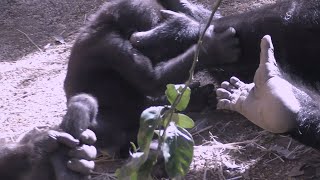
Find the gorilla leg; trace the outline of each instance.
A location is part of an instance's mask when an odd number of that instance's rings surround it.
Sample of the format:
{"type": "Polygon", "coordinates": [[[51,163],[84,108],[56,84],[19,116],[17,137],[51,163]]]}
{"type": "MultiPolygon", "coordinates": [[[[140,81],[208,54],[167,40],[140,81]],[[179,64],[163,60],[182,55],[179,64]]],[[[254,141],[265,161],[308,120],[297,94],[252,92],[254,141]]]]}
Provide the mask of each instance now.
{"type": "Polygon", "coordinates": [[[223,82],[217,91],[217,95],[219,100],[218,104],[218,108],[234,110],[242,114],[257,125],[269,131],[276,133],[281,133],[286,132],[294,127],[295,124],[291,121],[296,118],[296,115],[300,108],[300,104],[294,95],[293,89],[294,87],[287,81],[283,79],[273,56],[273,48],[268,36],[265,36],[261,42],[261,48],[260,65],[256,72],[254,79],[254,83],[249,84],[245,84],[237,78],[231,77],[230,82],[223,82]]]}
{"type": "Polygon", "coordinates": [[[281,72],[274,57],[273,45],[269,36],[265,36],[262,40],[261,45],[260,65],[255,74],[254,83],[246,84],[239,80],[238,78],[232,77],[229,82],[222,82],[222,88],[217,89],[217,96],[219,100],[218,107],[222,109],[227,109],[236,111],[242,114],[254,123],[262,128],[275,133],[288,133],[292,135],[292,137],[307,145],[311,146],[320,150],[320,105],[319,107],[320,98],[319,93],[316,93],[311,89],[304,85],[302,85],[285,78],[285,74],[281,72]]]}

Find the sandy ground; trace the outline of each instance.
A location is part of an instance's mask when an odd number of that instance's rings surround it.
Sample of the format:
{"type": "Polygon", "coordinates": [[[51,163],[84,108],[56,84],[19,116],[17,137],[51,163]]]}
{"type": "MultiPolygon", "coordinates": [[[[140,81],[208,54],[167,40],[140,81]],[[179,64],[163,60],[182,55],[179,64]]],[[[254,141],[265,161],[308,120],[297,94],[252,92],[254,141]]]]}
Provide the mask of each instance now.
{"type": "MultiPolygon", "coordinates": [[[[0,2],[0,39],[2,43],[0,47],[0,79],[1,83],[0,92],[0,141],[14,140],[20,135],[35,127],[58,125],[66,109],[64,93],[62,87],[71,46],[78,29],[85,22],[87,18],[102,2],[98,0],[70,0],[66,2],[61,0],[52,1],[48,0],[37,0],[11,1],[5,0],[0,2]]],[[[270,134],[253,125],[240,115],[234,113],[222,111],[211,111],[205,113],[192,115],[199,125],[192,131],[197,144],[195,148],[195,157],[191,166],[191,170],[185,179],[228,179],[232,180],[243,179],[319,179],[319,168],[318,153],[295,142],[289,137],[270,134]]],[[[273,0],[225,0],[221,7],[222,15],[250,10],[275,1],[273,0]]],[[[104,160],[100,159],[97,179],[107,179],[112,176],[104,172],[113,173],[120,161],[114,160],[104,160]]],[[[211,1],[203,0],[206,4],[211,1]]]]}

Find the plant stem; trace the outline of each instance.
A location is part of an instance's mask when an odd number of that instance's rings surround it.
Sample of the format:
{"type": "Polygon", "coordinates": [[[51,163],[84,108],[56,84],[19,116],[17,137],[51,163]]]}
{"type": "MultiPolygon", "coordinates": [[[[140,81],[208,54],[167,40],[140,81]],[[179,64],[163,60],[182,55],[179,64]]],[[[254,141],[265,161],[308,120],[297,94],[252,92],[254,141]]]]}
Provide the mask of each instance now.
{"type": "Polygon", "coordinates": [[[213,18],[215,13],[220,5],[222,1],[223,0],[217,0],[213,6],[211,14],[207,23],[204,29],[201,33],[198,40],[196,48],[196,51],[194,55],[194,59],[191,67],[189,71],[189,77],[185,84],[185,87],[182,89],[181,94],[178,95],[173,104],[170,108],[174,110],[180,101],[182,97],[182,96],[188,87],[189,87],[194,75],[195,68],[197,63],[203,38],[205,34],[205,33],[211,24],[213,18]]]}
{"type": "Polygon", "coordinates": [[[196,65],[199,56],[200,50],[202,43],[202,41],[206,31],[209,27],[210,26],[213,19],[215,13],[220,5],[222,1],[223,0],[217,0],[213,6],[211,14],[207,23],[204,29],[201,33],[198,40],[196,48],[196,51],[194,55],[194,59],[191,67],[189,71],[189,77],[185,84],[185,86],[181,91],[181,92],[177,97],[172,105],[168,111],[168,113],[166,113],[164,119],[166,119],[169,115],[169,121],[164,129],[164,131],[162,135],[159,139],[159,143],[158,150],[159,151],[164,140],[164,136],[168,126],[172,120],[171,120],[176,107],[180,101],[182,97],[182,96],[186,90],[190,85],[191,81],[192,81],[196,65]]]}

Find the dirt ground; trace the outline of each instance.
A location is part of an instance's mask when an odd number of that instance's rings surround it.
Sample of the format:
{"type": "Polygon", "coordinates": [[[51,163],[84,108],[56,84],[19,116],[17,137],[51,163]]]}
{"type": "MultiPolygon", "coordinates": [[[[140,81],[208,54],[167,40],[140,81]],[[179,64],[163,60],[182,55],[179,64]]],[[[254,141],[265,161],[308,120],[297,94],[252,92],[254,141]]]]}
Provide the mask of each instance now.
{"type": "MultiPolygon", "coordinates": [[[[71,46],[79,28],[84,24],[88,16],[97,9],[104,0],[18,0],[0,0],[0,7],[0,79],[1,83],[0,106],[0,141],[15,141],[19,136],[35,127],[53,126],[59,123],[66,109],[64,93],[62,87],[71,46]]],[[[319,153],[296,142],[289,137],[282,135],[274,135],[264,131],[250,123],[243,117],[235,113],[215,110],[191,115],[197,122],[197,126],[191,131],[196,141],[195,156],[189,173],[185,179],[226,179],[230,180],[247,179],[266,179],[271,180],[294,179],[320,179],[320,162],[319,153]]],[[[274,3],[276,0],[225,0],[220,8],[223,15],[247,11],[261,6],[265,4],[274,3]]],[[[99,168],[95,174],[95,179],[113,179],[112,172],[122,161],[100,158],[97,162],[99,168]]],[[[211,5],[211,0],[201,0],[205,3],[211,5]]]]}

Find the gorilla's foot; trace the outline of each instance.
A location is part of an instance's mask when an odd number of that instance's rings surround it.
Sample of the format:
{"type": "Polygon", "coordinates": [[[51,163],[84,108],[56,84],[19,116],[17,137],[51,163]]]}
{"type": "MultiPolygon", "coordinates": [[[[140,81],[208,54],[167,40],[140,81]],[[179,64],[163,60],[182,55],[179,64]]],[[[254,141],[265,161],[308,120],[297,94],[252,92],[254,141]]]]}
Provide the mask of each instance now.
{"type": "Polygon", "coordinates": [[[287,132],[295,126],[295,119],[300,108],[300,104],[298,100],[294,95],[294,89],[297,90],[293,85],[282,77],[274,56],[274,52],[272,42],[270,36],[265,36],[261,41],[260,65],[256,71],[253,84],[245,84],[236,77],[232,77],[229,82],[224,82],[221,84],[221,88],[217,89],[218,108],[236,111],[244,116],[258,126],[271,132],[278,133],[282,133],[287,132]]]}

